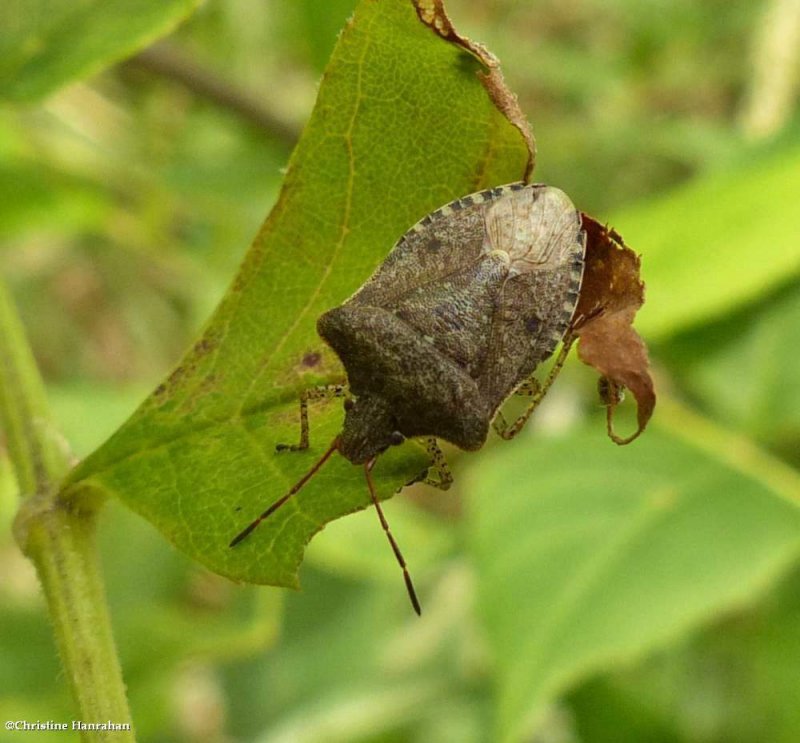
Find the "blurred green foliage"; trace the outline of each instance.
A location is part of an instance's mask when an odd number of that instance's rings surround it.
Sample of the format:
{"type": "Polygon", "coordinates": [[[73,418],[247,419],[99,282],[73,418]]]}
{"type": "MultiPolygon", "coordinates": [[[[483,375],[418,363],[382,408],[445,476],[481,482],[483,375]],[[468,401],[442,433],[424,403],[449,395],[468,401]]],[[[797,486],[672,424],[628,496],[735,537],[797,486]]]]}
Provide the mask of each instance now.
{"type": "MultiPolygon", "coordinates": [[[[514,727],[528,740],[737,742],[799,740],[800,583],[791,504],[773,498],[778,491],[795,499],[800,455],[800,370],[793,351],[800,321],[798,227],[790,212],[797,187],[797,119],[788,119],[771,142],[746,141],[738,118],[752,80],[756,29],[769,4],[750,0],[573,0],[450,0],[450,12],[461,31],[490,45],[532,121],[539,149],[536,178],[562,187],[582,209],[614,224],[643,256],[643,274],[652,291],[641,317],[663,392],[695,412],[658,415],[644,439],[619,452],[604,440],[590,373],[569,367],[525,437],[456,463],[456,493],[412,492],[389,503],[388,514],[420,587],[425,615],[413,617],[373,512],[361,512],[331,525],[310,546],[299,595],[237,586],[205,572],[171,549],[150,526],[112,502],[103,517],[103,559],[115,628],[140,739],[156,741],[484,741],[514,727]],[[602,499],[606,513],[580,514],[599,543],[612,537],[627,497],[652,497],[654,488],[687,493],[709,527],[706,533],[680,531],[664,559],[649,562],[636,555],[596,583],[552,654],[591,642],[591,652],[550,678],[524,653],[537,642],[535,621],[552,621],[543,582],[554,602],[581,588],[562,575],[589,548],[565,514],[582,493],[602,499]],[[586,631],[603,613],[638,623],[636,632],[668,628],[618,651],[586,631]],[[517,678],[530,686],[512,712],[498,702],[504,685],[517,678]],[[508,557],[510,535],[528,520],[541,527],[513,541],[519,553],[508,557]],[[565,543],[545,541],[548,520],[557,518],[565,543]],[[540,713],[524,727],[535,702],[540,713]]],[[[280,187],[289,152],[286,130],[298,136],[315,98],[315,86],[352,2],[214,0],[204,4],[168,43],[245,91],[282,126],[263,127],[136,59],[58,91],[35,105],[0,108],[0,241],[4,278],[12,285],[64,433],[81,457],[102,442],[178,359],[218,301],[280,187]]],[[[70,720],[75,713],[63,688],[36,580],[5,529],[0,537],[0,706],[4,719],[70,720]]],[[[6,474],[0,484],[0,519],[10,525],[15,489],[6,474]]]]}

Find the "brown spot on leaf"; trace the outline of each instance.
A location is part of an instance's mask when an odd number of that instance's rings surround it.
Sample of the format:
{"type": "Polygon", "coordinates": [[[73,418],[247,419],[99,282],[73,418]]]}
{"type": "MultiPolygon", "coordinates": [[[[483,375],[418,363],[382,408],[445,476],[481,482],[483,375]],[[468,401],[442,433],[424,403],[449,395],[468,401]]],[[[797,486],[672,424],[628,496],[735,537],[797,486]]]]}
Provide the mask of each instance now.
{"type": "Polygon", "coordinates": [[[459,34],[455,29],[445,10],[444,0],[412,0],[418,16],[420,20],[442,38],[462,48],[480,61],[487,71],[479,74],[479,78],[495,106],[521,134],[528,150],[528,158],[523,179],[528,184],[535,165],[535,141],[528,120],[520,108],[517,97],[506,85],[500,67],[499,60],[483,45],[459,34]]]}
{"type": "Polygon", "coordinates": [[[312,351],[305,354],[302,359],[301,366],[305,368],[313,368],[319,365],[322,358],[322,354],[316,351],[312,351]]]}
{"type": "Polygon", "coordinates": [[[620,445],[630,443],[643,431],[653,412],[656,399],[646,346],[632,326],[635,315],[644,302],[644,285],[640,278],[640,258],[622,242],[621,236],[587,215],[581,214],[583,227],[587,234],[586,259],[583,282],[570,334],[579,339],[578,356],[583,362],[597,370],[604,379],[600,390],[607,390],[602,399],[607,407],[608,432],[613,441],[620,445]],[[637,402],[637,431],[625,439],[614,433],[612,423],[614,410],[621,400],[621,388],[629,388],[637,402]]]}
{"type": "MultiPolygon", "coordinates": [[[[216,334],[207,332],[203,337],[196,341],[191,350],[182,361],[158,387],[153,391],[153,397],[156,403],[160,405],[173,396],[178,388],[182,386],[185,380],[195,374],[200,364],[204,358],[216,350],[219,345],[219,338],[216,334]]],[[[218,382],[218,377],[213,374],[207,374],[199,386],[202,392],[212,391],[218,382]]]]}
{"type": "Polygon", "coordinates": [[[193,348],[193,355],[195,359],[197,359],[208,354],[216,348],[218,344],[217,339],[211,336],[204,336],[196,342],[193,348]]]}
{"type": "Polygon", "coordinates": [[[181,383],[184,377],[185,377],[194,369],[193,365],[181,364],[172,371],[164,383],[160,386],[162,388],[162,395],[171,395],[174,391],[181,383]]]}

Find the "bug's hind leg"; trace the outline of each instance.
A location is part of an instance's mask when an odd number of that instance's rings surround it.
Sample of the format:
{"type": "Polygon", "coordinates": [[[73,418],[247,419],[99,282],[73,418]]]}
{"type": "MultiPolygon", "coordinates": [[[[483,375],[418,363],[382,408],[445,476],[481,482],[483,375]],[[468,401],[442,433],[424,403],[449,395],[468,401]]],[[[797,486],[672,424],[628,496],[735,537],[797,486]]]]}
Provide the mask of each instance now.
{"type": "Polygon", "coordinates": [[[276,444],[276,451],[301,451],[309,448],[308,400],[320,400],[346,396],[349,390],[348,386],[343,384],[331,384],[312,387],[302,391],[300,395],[300,440],[298,444],[286,444],[280,443],[276,444]]]}
{"type": "Polygon", "coordinates": [[[564,338],[562,347],[545,380],[541,384],[533,377],[527,380],[516,390],[516,394],[524,395],[532,397],[530,404],[517,419],[510,424],[499,409],[492,423],[495,430],[503,439],[508,440],[513,439],[524,426],[541,402],[561,371],[574,342],[574,336],[569,335],[564,338]]]}
{"type": "MultiPolygon", "coordinates": [[[[520,429],[526,420],[531,415],[542,395],[542,385],[535,377],[531,377],[520,385],[514,392],[515,395],[537,398],[525,412],[525,419],[520,425],[520,429]]],[[[513,424],[509,424],[501,409],[498,410],[492,422],[493,427],[498,434],[504,438],[510,438],[514,435],[508,436],[505,435],[507,431],[518,423],[519,419],[515,420],[513,424]]]]}
{"type": "Polygon", "coordinates": [[[426,451],[431,458],[431,463],[429,467],[421,472],[418,476],[405,485],[410,485],[419,482],[435,487],[442,490],[448,490],[453,482],[453,477],[445,456],[435,437],[430,437],[425,440],[426,451]],[[431,477],[429,474],[431,469],[435,470],[436,477],[431,477]]]}

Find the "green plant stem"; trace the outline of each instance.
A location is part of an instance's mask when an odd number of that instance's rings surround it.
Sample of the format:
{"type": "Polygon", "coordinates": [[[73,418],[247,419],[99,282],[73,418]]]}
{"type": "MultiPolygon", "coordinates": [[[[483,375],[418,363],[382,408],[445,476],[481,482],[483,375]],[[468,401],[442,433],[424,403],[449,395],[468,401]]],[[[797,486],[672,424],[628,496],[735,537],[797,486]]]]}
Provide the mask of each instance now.
{"type": "MultiPolygon", "coordinates": [[[[45,594],[62,662],[84,722],[132,723],[115,646],[98,560],[95,541],[96,513],[75,511],[57,501],[48,510],[39,510],[27,520],[25,552],[34,563],[45,594]]],[[[88,741],[119,740],[119,734],[106,731],[84,731],[83,738],[88,741]]]]}
{"type": "MultiPolygon", "coordinates": [[[[87,723],[131,723],[124,685],[113,639],[96,550],[97,503],[75,499],[68,502],[58,497],[58,484],[69,467],[69,455],[49,418],[43,386],[17,314],[4,286],[0,283],[0,418],[22,498],[13,533],[21,549],[34,563],[45,594],[63,666],[80,711],[80,721],[87,723]]],[[[82,731],[83,740],[90,741],[119,740],[119,733],[100,730],[82,731]]]]}
{"type": "Polygon", "coordinates": [[[4,285],[0,285],[0,416],[10,457],[14,468],[20,494],[23,498],[37,495],[58,482],[67,470],[69,465],[67,452],[49,420],[45,395],[38,371],[16,311],[4,285]]]}

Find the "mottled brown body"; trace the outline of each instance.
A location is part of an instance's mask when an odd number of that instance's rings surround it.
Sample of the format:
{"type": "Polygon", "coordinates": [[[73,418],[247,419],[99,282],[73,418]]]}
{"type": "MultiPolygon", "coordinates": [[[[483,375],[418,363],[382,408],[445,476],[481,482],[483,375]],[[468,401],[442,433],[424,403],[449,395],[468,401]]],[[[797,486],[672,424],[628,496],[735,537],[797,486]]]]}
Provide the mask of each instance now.
{"type": "Polygon", "coordinates": [[[453,480],[436,439],[441,438],[469,451],[482,447],[493,419],[499,435],[509,439],[521,429],[560,367],[570,343],[566,343],[542,387],[530,376],[564,337],[576,308],[582,279],[586,238],[579,214],[563,191],[545,186],[516,183],[463,197],[426,216],[403,236],[371,278],[344,304],[323,314],[317,322],[318,333],[337,352],[348,374],[348,383],[304,390],[300,400],[301,435],[299,445],[278,444],[278,449],[308,449],[308,400],[345,396],[345,419],[342,431],[308,472],[284,495],[232,539],[231,547],[241,542],[268,517],[295,495],[336,450],[354,464],[363,464],[370,496],[403,574],[412,605],[418,614],[420,606],[404,559],[384,517],[370,474],[379,453],[409,437],[424,437],[436,480],[422,472],[425,481],[446,489],[453,480]],[[526,412],[509,426],[498,409],[514,391],[534,396],[526,412]]]}
{"type": "Polygon", "coordinates": [[[318,318],[318,331],[342,359],[355,400],[348,405],[338,451],[353,463],[365,463],[403,437],[439,437],[469,451],[483,445],[491,422],[504,400],[526,381],[563,338],[575,310],[583,272],[585,239],[579,214],[563,191],[546,186],[518,184],[499,187],[463,197],[426,216],[402,237],[376,272],[348,301],[318,318]]]}

